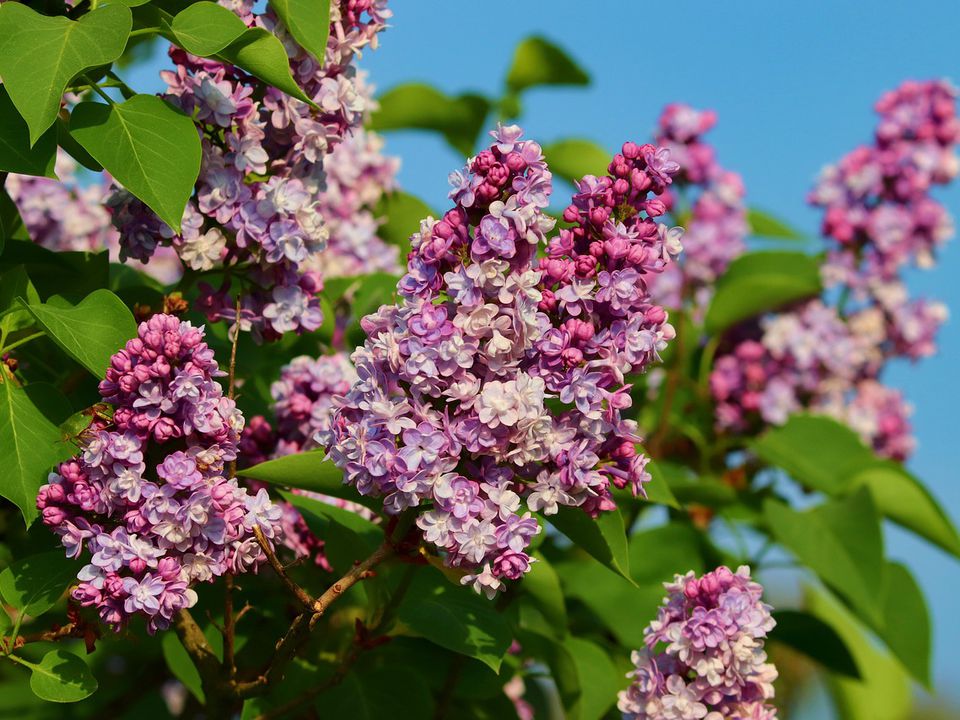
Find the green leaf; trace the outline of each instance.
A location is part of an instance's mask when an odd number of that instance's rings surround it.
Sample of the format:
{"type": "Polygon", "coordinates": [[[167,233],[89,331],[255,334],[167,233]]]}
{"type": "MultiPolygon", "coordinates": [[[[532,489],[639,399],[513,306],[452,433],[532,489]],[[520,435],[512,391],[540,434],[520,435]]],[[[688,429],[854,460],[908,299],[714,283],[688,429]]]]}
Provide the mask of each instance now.
{"type": "Polygon", "coordinates": [[[671,488],[669,480],[669,473],[663,470],[660,463],[652,460],[647,464],[647,469],[651,477],[650,481],[643,486],[646,493],[646,500],[652,503],[665,505],[679,510],[680,505],[671,488]]]}
{"type": "Polygon", "coordinates": [[[411,235],[419,231],[420,221],[428,216],[437,216],[421,199],[411,194],[401,191],[395,191],[383,195],[374,212],[375,216],[384,220],[383,224],[378,228],[378,236],[386,242],[403,248],[407,247],[411,235]]]}
{"type": "Polygon", "coordinates": [[[239,38],[218,53],[218,57],[245,70],[261,80],[293,97],[313,106],[314,104],[298,85],[291,74],[288,57],[285,48],[278,38],[265,29],[256,27],[249,29],[239,38]]]}
{"type": "Polygon", "coordinates": [[[735,260],[717,282],[715,294],[707,311],[705,322],[708,332],[717,333],[743,320],[778,308],[788,303],[820,294],[821,288],[818,259],[812,256],[796,252],[759,251],[745,254],[735,260]]]}
{"type": "Polygon", "coordinates": [[[75,252],[55,252],[27,240],[16,239],[8,242],[4,251],[3,262],[4,267],[23,265],[41,300],[58,294],[71,301],[78,301],[88,294],[107,285],[109,281],[109,263],[107,250],[99,253],[75,252]]]}
{"type": "Polygon", "coordinates": [[[660,586],[663,595],[662,583],[672,581],[676,573],[682,574],[692,570],[699,573],[704,569],[700,535],[692,526],[675,522],[636,533],[629,538],[629,559],[631,576],[639,586],[660,586]]]}
{"type": "Polygon", "coordinates": [[[550,170],[553,174],[573,183],[586,175],[603,176],[613,157],[604,148],[589,140],[577,138],[570,138],[543,146],[543,152],[550,170]]]}
{"type": "Polygon", "coordinates": [[[491,105],[488,99],[471,93],[451,98],[430,85],[418,83],[409,83],[392,88],[379,98],[379,109],[373,113],[370,122],[371,129],[384,131],[389,130],[416,129],[433,131],[442,134],[453,148],[466,155],[473,153],[478,135],[484,124],[491,105]]]}
{"type": "Polygon", "coordinates": [[[855,660],[841,637],[828,623],[806,612],[790,610],[781,610],[773,614],[777,624],[768,637],[773,641],[780,642],[808,656],[830,671],[856,679],[860,676],[855,660]]]}
{"type": "Polygon", "coordinates": [[[583,550],[600,562],[632,583],[630,573],[627,540],[623,520],[618,508],[601,514],[595,520],[577,507],[561,507],[556,515],[546,516],[547,520],[571,540],[579,548],[583,550]]]}
{"type": "Polygon", "coordinates": [[[32,671],[30,682],[31,689],[37,697],[50,702],[65,703],[77,702],[90,696],[97,690],[98,684],[86,663],[79,656],[58,648],[49,652],[42,658],[39,664],[28,664],[32,671]]]}
{"type": "Polygon", "coordinates": [[[477,595],[472,589],[452,586],[437,569],[423,568],[416,575],[398,612],[398,620],[415,633],[448,650],[475,658],[497,671],[511,642],[512,636],[506,620],[490,601],[477,595]]]}
{"type": "Polygon", "coordinates": [[[183,213],[199,173],[201,156],[201,143],[192,120],[164,100],[154,96],[137,95],[122,103],[111,105],[88,102],[78,104],[71,115],[70,132],[74,138],[127,189],[146,204],[169,226],[179,232],[183,213]]]}
{"type": "Polygon", "coordinates": [[[862,488],[843,500],[833,500],[808,511],[798,512],[774,500],[764,502],[764,515],[773,537],[847,599],[860,615],[878,626],[882,621],[881,600],[884,570],[882,534],[875,505],[869,491],[862,488]]]}
{"type": "Polygon", "coordinates": [[[930,664],[931,660],[931,626],[929,614],[922,591],[906,566],[895,562],[888,562],[885,571],[882,605],[883,611],[883,623],[877,632],[893,653],[913,676],[931,690],[930,664]]]}
{"type": "Polygon", "coordinates": [[[94,172],[102,172],[103,166],[98,162],[70,135],[69,128],[69,119],[65,120],[61,117],[58,117],[56,123],[56,137],[58,145],[75,160],[84,167],[94,172]]]}
{"type": "Polygon", "coordinates": [[[54,465],[70,455],[60,442],[61,436],[59,429],[36,405],[46,405],[51,397],[63,397],[51,386],[33,383],[25,388],[18,387],[11,379],[0,376],[0,438],[0,467],[4,468],[0,476],[0,495],[20,507],[26,526],[30,525],[38,515],[36,500],[38,488],[46,482],[47,474],[54,465]]]}
{"type": "Polygon", "coordinates": [[[18,309],[11,312],[5,312],[19,306],[17,302],[17,297],[25,297],[29,303],[39,303],[40,299],[28,276],[25,268],[21,265],[16,265],[0,275],[0,332],[5,342],[7,334],[23,329],[32,325],[34,321],[31,315],[25,309],[18,309]]]}
{"type": "Polygon", "coordinates": [[[317,700],[317,710],[320,717],[339,718],[349,718],[353,720],[381,720],[386,717],[395,720],[419,720],[433,716],[433,699],[423,676],[407,666],[362,668],[349,673],[342,682],[320,695],[317,700]]]}
{"type": "Polygon", "coordinates": [[[5,188],[0,187],[0,254],[4,253],[6,240],[19,240],[30,241],[29,234],[20,216],[19,211],[5,188]]]}
{"type": "Polygon", "coordinates": [[[831,418],[816,415],[798,414],[792,416],[784,426],[770,429],[753,443],[753,450],[761,459],[784,470],[800,483],[833,496],[848,494],[863,485],[870,489],[879,510],[885,516],[960,558],[960,537],[951,519],[921,483],[900,464],[877,457],[849,427],[831,418]],[[809,452],[812,447],[818,448],[816,453],[809,452]]]}
{"type": "Polygon", "coordinates": [[[573,720],[577,705],[583,693],[578,666],[570,651],[563,643],[540,633],[522,630],[517,637],[526,654],[546,664],[556,686],[557,694],[565,712],[564,716],[573,720]]]}
{"type": "Polygon", "coordinates": [[[90,294],[74,307],[58,307],[50,304],[34,305],[23,304],[34,317],[50,338],[68,354],[98,378],[104,377],[111,356],[121,349],[127,341],[136,335],[137,327],[133,316],[124,304],[110,290],[102,289],[90,294]]]}
{"type": "Polygon", "coordinates": [[[0,594],[7,603],[28,616],[35,617],[42,615],[56,605],[72,582],[76,581],[76,574],[79,568],[76,562],[66,557],[63,551],[58,550],[29,556],[18,561],[0,572],[0,594]]]}
{"type": "Polygon", "coordinates": [[[617,693],[621,688],[620,676],[607,653],[599,646],[587,640],[571,636],[565,640],[563,644],[570,654],[576,668],[582,693],[569,716],[573,720],[600,720],[617,700],[617,693]]]}
{"type": "Polygon", "coordinates": [[[236,470],[238,475],[281,487],[304,489],[349,500],[372,507],[379,507],[380,502],[373,498],[367,498],[358,494],[355,488],[344,484],[342,471],[319,450],[312,450],[302,453],[288,455],[261,463],[252,467],[236,470]]]}
{"type": "Polygon", "coordinates": [[[29,127],[29,139],[32,146],[55,121],[60,108],[61,98],[70,80],[87,69],[112,63],[123,53],[132,23],[131,10],[122,6],[105,7],[89,12],[75,22],[61,16],[47,17],[17,2],[4,2],[0,8],[0,75],[14,105],[29,127]]]}
{"type": "Polygon", "coordinates": [[[522,40],[515,50],[513,61],[506,79],[507,87],[513,92],[519,92],[531,87],[541,85],[587,85],[590,81],[589,75],[560,47],[541,36],[533,36],[522,40]]]}
{"type": "Polygon", "coordinates": [[[174,632],[167,632],[162,635],[161,645],[162,653],[167,666],[170,671],[201,703],[205,702],[205,696],[202,686],[202,681],[199,672],[182,643],[174,632]]]}
{"type": "Polygon", "coordinates": [[[750,208],[747,212],[747,221],[752,235],[763,237],[794,240],[804,240],[804,235],[776,217],[766,212],[756,208],[750,208]]]}
{"type": "Polygon", "coordinates": [[[52,178],[57,178],[54,170],[57,142],[55,130],[49,130],[43,133],[35,145],[31,145],[29,128],[14,106],[5,87],[0,84],[0,171],[17,173],[52,178]]]}
{"type": "Polygon", "coordinates": [[[270,0],[269,5],[281,20],[286,28],[296,41],[322,65],[324,64],[325,56],[330,29],[330,0],[270,0]]]}
{"type": "Polygon", "coordinates": [[[329,521],[337,524],[358,536],[367,539],[368,544],[375,546],[383,540],[383,529],[355,512],[323,501],[306,496],[289,492],[280,491],[280,495],[289,503],[305,514],[310,513],[325,518],[329,521]]]}
{"type": "Polygon", "coordinates": [[[556,636],[562,638],[567,632],[567,614],[560,579],[555,569],[541,554],[537,553],[528,573],[524,576],[521,588],[523,592],[527,594],[549,623],[556,636]]]}
{"type": "Polygon", "coordinates": [[[912,693],[908,676],[899,664],[889,654],[874,643],[857,620],[838,602],[823,590],[807,588],[807,606],[810,612],[830,625],[843,641],[853,656],[862,679],[856,680],[837,675],[830,676],[830,685],[838,706],[838,716],[846,720],[903,720],[908,717],[912,702],[912,693]]]}
{"type": "Polygon", "coordinates": [[[204,58],[220,52],[246,32],[248,28],[238,16],[227,8],[205,0],[188,5],[173,18],[171,28],[179,45],[190,53],[204,58]]]}

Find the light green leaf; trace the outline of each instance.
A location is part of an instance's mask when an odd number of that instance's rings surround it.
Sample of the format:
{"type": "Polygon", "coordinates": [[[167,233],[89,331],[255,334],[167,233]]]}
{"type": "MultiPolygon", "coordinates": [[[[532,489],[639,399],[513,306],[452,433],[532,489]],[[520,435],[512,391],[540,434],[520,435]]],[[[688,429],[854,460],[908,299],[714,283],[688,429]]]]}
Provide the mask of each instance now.
{"type": "Polygon", "coordinates": [[[239,38],[218,53],[218,57],[245,70],[259,79],[297,99],[312,105],[312,101],[297,84],[290,71],[289,60],[284,47],[278,38],[264,28],[250,28],[239,38]]]}
{"type": "Polygon", "coordinates": [[[0,75],[14,105],[29,127],[30,144],[35,144],[55,120],[60,109],[61,98],[69,81],[78,74],[90,68],[110,64],[122,54],[133,23],[130,9],[122,6],[105,7],[89,12],[76,21],[61,16],[53,17],[44,16],[17,2],[4,2],[0,8],[0,75]]]}
{"type": "Polygon", "coordinates": [[[10,333],[29,327],[34,321],[28,311],[21,309],[8,312],[18,305],[17,297],[25,297],[29,303],[39,303],[40,299],[27,274],[26,270],[23,265],[16,265],[0,275],[0,334],[6,343],[6,336],[10,333]]]}
{"type": "Polygon", "coordinates": [[[560,507],[557,515],[545,516],[547,520],[578,546],[601,563],[631,582],[626,534],[622,517],[618,509],[601,513],[595,520],[577,507],[560,507]]]}
{"type": "Polygon", "coordinates": [[[54,170],[57,142],[55,130],[51,129],[43,133],[35,144],[31,145],[29,128],[14,106],[5,87],[0,84],[0,171],[53,178],[57,178],[54,170]]]}
{"type": "Polygon", "coordinates": [[[19,507],[28,527],[38,515],[36,500],[38,488],[46,482],[47,474],[55,464],[65,459],[69,454],[60,442],[61,436],[59,429],[38,407],[47,405],[52,396],[62,398],[52,386],[34,383],[23,388],[16,385],[11,379],[0,376],[0,436],[0,494],[19,507]]]}
{"type": "Polygon", "coordinates": [[[162,635],[161,645],[162,653],[167,666],[173,676],[183,684],[201,703],[205,702],[205,696],[202,686],[202,682],[200,674],[182,643],[174,632],[167,632],[162,635]]]}
{"type": "Polygon", "coordinates": [[[550,170],[553,174],[573,183],[586,175],[600,176],[605,174],[612,157],[604,148],[589,140],[577,138],[570,138],[543,146],[543,152],[550,170]]]}
{"type": "Polygon", "coordinates": [[[506,79],[507,87],[513,92],[519,92],[531,87],[541,85],[587,85],[590,81],[589,75],[560,47],[540,35],[527,38],[520,42],[515,51],[513,61],[506,79]]]}
{"type": "Polygon", "coordinates": [[[690,570],[700,573],[704,568],[700,535],[692,526],[675,522],[633,534],[629,539],[629,559],[631,576],[638,585],[643,586],[651,585],[660,587],[663,595],[662,583],[672,581],[676,573],[683,574],[690,570]]]}
{"type": "Polygon", "coordinates": [[[330,30],[330,0],[270,0],[269,5],[281,20],[294,39],[322,65],[324,64],[326,48],[330,30]]]}
{"type": "Polygon", "coordinates": [[[19,560],[0,572],[0,595],[7,603],[26,615],[33,617],[40,616],[52,608],[63,596],[70,584],[76,580],[76,574],[79,568],[76,562],[66,557],[63,551],[58,550],[29,556],[19,560]]]}
{"type": "Polygon", "coordinates": [[[647,469],[651,477],[650,481],[644,485],[647,501],[652,503],[665,505],[677,509],[681,507],[670,486],[669,479],[669,473],[664,471],[658,462],[652,460],[647,464],[647,469]]]}
{"type": "Polygon", "coordinates": [[[621,688],[620,676],[607,653],[599,646],[585,639],[571,636],[565,640],[563,644],[570,654],[578,673],[581,693],[569,716],[573,720],[600,720],[617,700],[617,693],[621,688]]]}
{"type": "Polygon", "coordinates": [[[741,321],[778,308],[787,303],[818,295],[821,290],[818,259],[812,256],[796,252],[760,251],[745,254],[735,260],[717,282],[716,291],[707,312],[705,322],[708,332],[717,333],[741,321]]]}
{"type": "Polygon", "coordinates": [[[895,562],[888,562],[885,571],[882,605],[883,609],[883,623],[877,632],[893,653],[913,676],[931,690],[930,664],[931,660],[931,626],[929,613],[922,591],[906,566],[895,562]]]}
{"type": "Polygon", "coordinates": [[[335,523],[357,535],[366,539],[369,544],[375,546],[383,541],[383,529],[355,512],[311,497],[284,491],[280,491],[280,495],[293,506],[305,514],[310,513],[335,523]]]}
{"type": "Polygon", "coordinates": [[[951,519],[921,483],[900,464],[877,457],[849,427],[831,418],[816,415],[798,414],[792,416],[784,426],[770,429],[753,443],[754,452],[763,460],[784,470],[801,484],[833,496],[846,495],[862,486],[869,487],[880,513],[960,558],[960,537],[951,519]],[[816,453],[809,452],[811,447],[818,448],[816,453]]]}
{"type": "Polygon", "coordinates": [[[912,705],[912,695],[909,678],[901,666],[883,649],[873,642],[861,624],[837,601],[825,591],[813,588],[807,588],[807,606],[810,612],[829,624],[841,638],[852,654],[862,679],[857,680],[839,675],[831,675],[830,685],[838,706],[838,716],[846,720],[906,720],[912,705]]]}
{"type": "Polygon", "coordinates": [[[37,697],[50,702],[63,703],[77,702],[90,696],[98,689],[98,683],[86,663],[79,656],[58,648],[47,653],[38,664],[29,663],[32,672],[30,683],[31,689],[37,697]]]}
{"type": "Polygon", "coordinates": [[[353,501],[377,508],[381,502],[372,498],[367,498],[358,494],[355,488],[344,484],[342,471],[319,450],[312,450],[306,452],[288,455],[261,463],[249,468],[237,469],[237,475],[268,483],[275,486],[308,490],[353,501]]]}
{"type": "Polygon", "coordinates": [[[136,323],[131,313],[118,297],[108,290],[100,289],[90,294],[74,307],[59,307],[51,304],[31,305],[21,301],[24,307],[30,312],[50,338],[55,342],[69,355],[86,368],[97,378],[103,378],[112,356],[124,346],[127,341],[136,335],[136,323]]]}
{"type": "Polygon", "coordinates": [[[808,656],[830,671],[853,678],[859,678],[860,674],[855,660],[840,635],[826,622],[806,612],[790,610],[775,611],[773,615],[777,624],[769,635],[771,641],[781,643],[808,656]]]}
{"type": "Polygon", "coordinates": [[[475,658],[497,671],[510,644],[512,637],[508,623],[491,602],[475,593],[471,588],[452,586],[437,569],[424,568],[416,574],[398,612],[398,620],[415,633],[448,650],[475,658]]]}
{"type": "Polygon", "coordinates": [[[747,220],[751,234],[762,237],[795,240],[804,240],[804,235],[773,215],[756,208],[750,208],[747,213],[747,220]]]}
{"type": "Polygon", "coordinates": [[[465,155],[471,155],[490,108],[490,101],[478,95],[470,94],[451,97],[431,86],[419,83],[409,83],[392,88],[379,98],[379,109],[371,116],[370,127],[375,130],[392,130],[415,129],[433,131],[442,134],[452,147],[465,155]]]}
{"type": "Polygon", "coordinates": [[[161,219],[178,232],[185,207],[199,173],[201,157],[201,144],[194,123],[180,111],[156,96],[137,95],[122,103],[111,105],[88,102],[78,104],[71,115],[70,130],[72,136],[127,189],[151,208],[161,219]]]}
{"type": "Polygon", "coordinates": [[[171,26],[178,44],[189,53],[203,57],[211,56],[221,51],[245,33],[248,28],[237,15],[225,7],[205,0],[189,5],[174,17],[171,26]]]}
{"type": "Polygon", "coordinates": [[[411,235],[419,231],[420,221],[428,216],[437,216],[421,199],[411,194],[400,191],[395,191],[383,195],[374,212],[376,217],[383,220],[383,224],[378,228],[378,236],[386,242],[403,248],[407,247],[411,235]]]}
{"type": "Polygon", "coordinates": [[[537,553],[528,573],[524,577],[521,586],[522,591],[527,594],[551,626],[555,636],[562,638],[567,632],[567,614],[560,579],[552,565],[541,555],[537,553]]]}
{"type": "Polygon", "coordinates": [[[764,516],[775,539],[785,547],[829,585],[847,598],[859,614],[874,625],[882,625],[881,601],[884,575],[883,544],[879,520],[874,502],[868,490],[862,488],[847,498],[828,502],[811,510],[798,512],[774,500],[764,502],[764,516]]]}

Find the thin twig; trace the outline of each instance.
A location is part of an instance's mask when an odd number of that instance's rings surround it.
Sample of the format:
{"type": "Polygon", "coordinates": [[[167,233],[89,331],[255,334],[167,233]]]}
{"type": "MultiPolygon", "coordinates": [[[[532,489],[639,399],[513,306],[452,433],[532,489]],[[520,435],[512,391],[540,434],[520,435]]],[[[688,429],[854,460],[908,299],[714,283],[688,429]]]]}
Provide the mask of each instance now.
{"type": "Polygon", "coordinates": [[[304,589],[295,582],[287,573],[279,559],[277,557],[272,547],[259,526],[254,526],[253,531],[255,536],[269,563],[282,582],[295,597],[304,609],[309,609],[313,607],[315,603],[314,598],[304,589]]]}
{"type": "Polygon", "coordinates": [[[225,577],[224,622],[223,634],[224,642],[224,651],[223,666],[231,679],[236,676],[235,653],[235,623],[236,619],[234,615],[233,602],[234,579],[232,574],[227,573],[225,577]]]}
{"type": "Polygon", "coordinates": [[[324,592],[313,604],[314,614],[310,624],[312,628],[334,601],[358,582],[372,576],[374,567],[395,553],[394,547],[387,540],[365,560],[357,564],[339,580],[324,592]]]}

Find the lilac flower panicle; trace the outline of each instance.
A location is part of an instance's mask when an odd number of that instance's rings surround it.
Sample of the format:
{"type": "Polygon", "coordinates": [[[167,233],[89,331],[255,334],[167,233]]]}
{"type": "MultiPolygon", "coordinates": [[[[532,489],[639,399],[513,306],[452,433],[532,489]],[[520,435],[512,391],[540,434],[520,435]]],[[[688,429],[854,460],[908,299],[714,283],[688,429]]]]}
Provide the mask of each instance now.
{"type": "Polygon", "coordinates": [[[635,669],[628,674],[632,684],[618,695],[618,707],[626,720],[721,720],[725,718],[749,718],[753,720],[773,720],[777,715],[776,708],[766,702],[774,697],[773,683],[778,675],[775,665],[768,663],[763,641],[775,624],[768,605],[761,601],[763,587],[751,580],[749,568],[742,566],[734,573],[723,566],[699,578],[693,572],[676,576],[674,582],[665,584],[668,594],[655,619],[645,630],[646,646],[631,655],[635,669]]]}
{"type": "Polygon", "coordinates": [[[196,603],[195,583],[210,581],[226,573],[236,574],[252,570],[264,559],[252,530],[258,526],[268,538],[280,539],[280,509],[271,503],[264,489],[254,496],[225,475],[225,465],[237,458],[237,445],[245,419],[214,378],[222,376],[200,330],[170,315],[156,315],[138,327],[138,336],[112,357],[99,393],[114,408],[111,421],[96,417],[81,437],[82,453],[59,466],[39,492],[37,502],[43,522],[60,537],[69,557],[88,556],[71,596],[82,605],[95,607],[103,621],[117,630],[134,614],[144,616],[151,632],[168,627],[175,613],[196,603]]]}
{"type": "Polygon", "coordinates": [[[547,243],[554,221],[545,213],[553,183],[538,144],[524,139],[518,126],[501,126],[491,134],[495,141],[450,177],[454,207],[439,219],[427,217],[413,236],[406,272],[398,284],[400,300],[361,320],[369,339],[352,356],[359,378],[337,403],[330,429],[319,433],[318,439],[360,494],[382,497],[388,514],[418,507],[417,526],[451,566],[467,571],[462,581],[489,596],[527,571],[533,559],[524,550],[541,528],[531,512],[556,513],[561,505],[576,506],[593,515],[613,508],[610,485],[642,491],[647,459],[637,452],[637,424],[620,416],[631,403],[624,375],[646,369],[674,334],[665,312],[650,301],[646,281],[670,263],[666,228],[654,220],[665,208],[659,199],[677,168],[663,149],[627,143],[611,164],[607,177],[584,177],[563,218],[572,225],[547,243]]]}

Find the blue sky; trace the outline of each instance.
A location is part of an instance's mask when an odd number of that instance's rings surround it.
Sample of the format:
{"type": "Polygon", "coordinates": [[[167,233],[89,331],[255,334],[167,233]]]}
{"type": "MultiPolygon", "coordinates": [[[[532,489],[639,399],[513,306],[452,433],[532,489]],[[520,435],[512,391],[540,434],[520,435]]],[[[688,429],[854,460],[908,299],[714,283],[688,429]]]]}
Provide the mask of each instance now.
{"type": "MultiPolygon", "coordinates": [[[[718,127],[709,135],[723,164],[744,176],[750,204],[772,211],[810,234],[816,234],[819,215],[805,205],[805,196],[820,168],[870,137],[874,123],[873,104],[881,93],[904,80],[947,77],[960,84],[960,3],[948,0],[783,3],[755,0],[721,3],[685,1],[666,3],[553,0],[454,2],[447,0],[392,0],[393,26],[382,38],[382,47],[362,60],[372,82],[381,90],[406,81],[427,81],[450,93],[472,90],[498,95],[516,43],[528,34],[541,33],[565,47],[594,77],[590,88],[535,90],[526,94],[524,124],[528,135],[543,142],[576,135],[588,137],[612,150],[627,139],[646,140],[664,103],[680,101],[719,112],[718,127]]],[[[920,446],[910,466],[929,485],[954,519],[960,519],[960,484],[956,480],[958,388],[956,373],[960,357],[960,249],[954,241],[934,270],[910,276],[915,292],[945,301],[957,318],[942,330],[940,355],[919,364],[895,366],[885,379],[904,390],[915,406],[914,423],[920,446]]],[[[935,623],[935,678],[940,693],[950,693],[951,679],[960,677],[960,617],[955,599],[960,588],[960,563],[893,527],[886,532],[889,555],[908,562],[928,594],[935,623]]],[[[436,207],[444,206],[447,174],[463,161],[436,137],[417,133],[390,133],[386,150],[402,157],[401,183],[436,207]]],[[[155,64],[141,68],[130,78],[139,90],[159,90],[155,64]]],[[[937,195],[955,215],[960,215],[960,184],[937,195]]]]}

